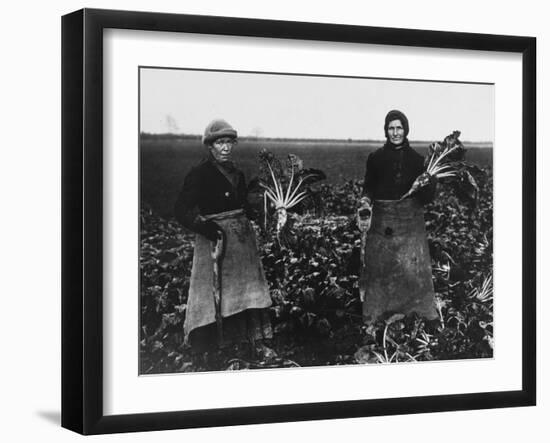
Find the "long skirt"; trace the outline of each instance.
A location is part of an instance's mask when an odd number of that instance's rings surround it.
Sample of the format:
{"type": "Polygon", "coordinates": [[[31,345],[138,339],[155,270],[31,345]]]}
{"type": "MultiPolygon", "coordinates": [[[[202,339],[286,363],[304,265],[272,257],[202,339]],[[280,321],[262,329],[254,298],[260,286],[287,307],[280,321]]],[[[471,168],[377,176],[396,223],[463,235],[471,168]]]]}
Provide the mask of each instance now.
{"type": "Polygon", "coordinates": [[[237,345],[246,345],[258,343],[260,341],[273,338],[273,332],[270,317],[269,309],[247,309],[247,310],[223,319],[223,341],[219,343],[217,328],[216,324],[209,324],[205,326],[197,328],[190,332],[187,343],[191,346],[194,353],[201,353],[214,350],[218,348],[228,348],[237,345]]]}
{"type": "Polygon", "coordinates": [[[375,200],[373,207],[372,223],[367,235],[364,252],[364,265],[361,278],[362,292],[364,292],[363,313],[364,320],[368,325],[395,313],[408,314],[415,312],[429,321],[438,318],[436,307],[432,277],[431,262],[425,228],[423,208],[416,200],[410,198],[403,200],[375,200]]]}
{"type": "MultiPolygon", "coordinates": [[[[220,262],[221,298],[220,309],[223,323],[224,341],[228,343],[233,335],[235,340],[240,340],[242,336],[259,338],[259,333],[269,336],[270,330],[269,318],[264,314],[253,314],[257,310],[269,307],[272,303],[268,286],[258,251],[255,234],[251,224],[241,209],[208,216],[207,218],[215,221],[225,232],[225,251],[220,262]],[[236,315],[248,310],[254,310],[244,315],[236,315]],[[247,333],[243,334],[243,326],[247,329],[247,333]]],[[[214,300],[214,260],[212,256],[213,242],[201,235],[196,235],[195,244],[184,330],[185,340],[192,345],[194,341],[189,339],[195,329],[201,336],[198,329],[212,324],[208,329],[214,327],[216,312],[214,300]]]]}

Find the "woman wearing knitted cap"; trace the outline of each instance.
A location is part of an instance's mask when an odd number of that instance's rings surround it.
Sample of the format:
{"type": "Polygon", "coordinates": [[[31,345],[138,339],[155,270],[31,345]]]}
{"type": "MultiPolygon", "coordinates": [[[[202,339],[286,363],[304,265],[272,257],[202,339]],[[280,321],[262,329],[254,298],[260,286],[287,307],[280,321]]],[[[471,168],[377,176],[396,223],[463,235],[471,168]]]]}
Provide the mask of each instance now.
{"type": "Polygon", "coordinates": [[[436,182],[432,181],[407,199],[400,199],[411,187],[416,178],[424,171],[424,158],[410,147],[408,140],[409,124],[407,117],[400,111],[392,110],[386,116],[384,124],[386,144],[368,156],[364,181],[363,196],[358,214],[359,225],[366,236],[362,252],[363,266],[360,282],[360,291],[363,302],[363,315],[366,323],[371,324],[383,317],[398,313],[404,315],[414,312],[428,320],[438,319],[435,302],[430,259],[424,221],[423,205],[431,201],[435,194],[436,182]]]}
{"type": "Polygon", "coordinates": [[[206,127],[202,141],[207,150],[206,158],[186,176],[175,206],[175,216],[181,224],[196,233],[194,254],[184,329],[185,341],[198,353],[215,350],[217,345],[221,348],[250,344],[256,353],[273,353],[262,341],[273,337],[267,308],[272,304],[257,247],[255,234],[248,217],[247,190],[244,175],[233,163],[233,151],[237,142],[237,132],[224,120],[218,119],[213,121],[206,127]]]}

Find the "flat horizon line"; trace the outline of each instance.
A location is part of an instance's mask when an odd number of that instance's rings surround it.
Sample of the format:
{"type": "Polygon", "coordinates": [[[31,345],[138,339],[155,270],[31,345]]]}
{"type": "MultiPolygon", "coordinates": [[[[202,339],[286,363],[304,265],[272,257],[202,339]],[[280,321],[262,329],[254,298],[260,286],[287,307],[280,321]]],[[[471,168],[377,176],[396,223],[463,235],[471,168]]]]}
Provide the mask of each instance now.
{"type": "MultiPolygon", "coordinates": [[[[238,136],[239,140],[248,141],[284,141],[307,142],[326,142],[355,143],[377,143],[384,144],[386,140],[380,139],[367,139],[345,138],[309,138],[287,137],[259,137],[248,135],[250,136],[238,136]]],[[[165,133],[156,133],[140,132],[140,137],[144,136],[152,138],[174,138],[201,139],[202,135],[195,134],[177,133],[163,132],[165,133]]],[[[467,144],[474,144],[493,145],[493,141],[462,140],[462,143],[467,144]]],[[[434,142],[434,140],[411,139],[408,141],[412,144],[429,144],[434,142]]]]}

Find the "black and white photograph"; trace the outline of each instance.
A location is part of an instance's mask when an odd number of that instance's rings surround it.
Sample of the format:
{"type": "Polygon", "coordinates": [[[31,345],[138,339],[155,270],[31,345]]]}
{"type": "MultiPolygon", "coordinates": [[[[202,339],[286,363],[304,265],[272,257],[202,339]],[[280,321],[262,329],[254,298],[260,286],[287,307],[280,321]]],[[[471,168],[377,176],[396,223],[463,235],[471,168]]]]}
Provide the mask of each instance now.
{"type": "Polygon", "coordinates": [[[456,82],[415,79],[308,75],[302,74],[191,69],[185,67],[139,66],[139,75],[139,344],[139,375],[143,375],[355,365],[380,364],[415,364],[446,360],[491,359],[499,337],[493,334],[493,160],[495,122],[495,85],[491,83],[456,82]]]}

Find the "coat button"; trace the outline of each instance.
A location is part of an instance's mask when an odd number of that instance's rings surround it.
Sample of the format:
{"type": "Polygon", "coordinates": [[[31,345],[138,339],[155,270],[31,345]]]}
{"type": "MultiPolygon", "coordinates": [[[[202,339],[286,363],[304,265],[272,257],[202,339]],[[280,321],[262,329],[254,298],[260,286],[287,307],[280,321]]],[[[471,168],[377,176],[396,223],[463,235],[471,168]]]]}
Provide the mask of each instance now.
{"type": "Polygon", "coordinates": [[[229,192],[225,192],[225,196],[228,197],[230,196],[230,193],[229,192]]]}

